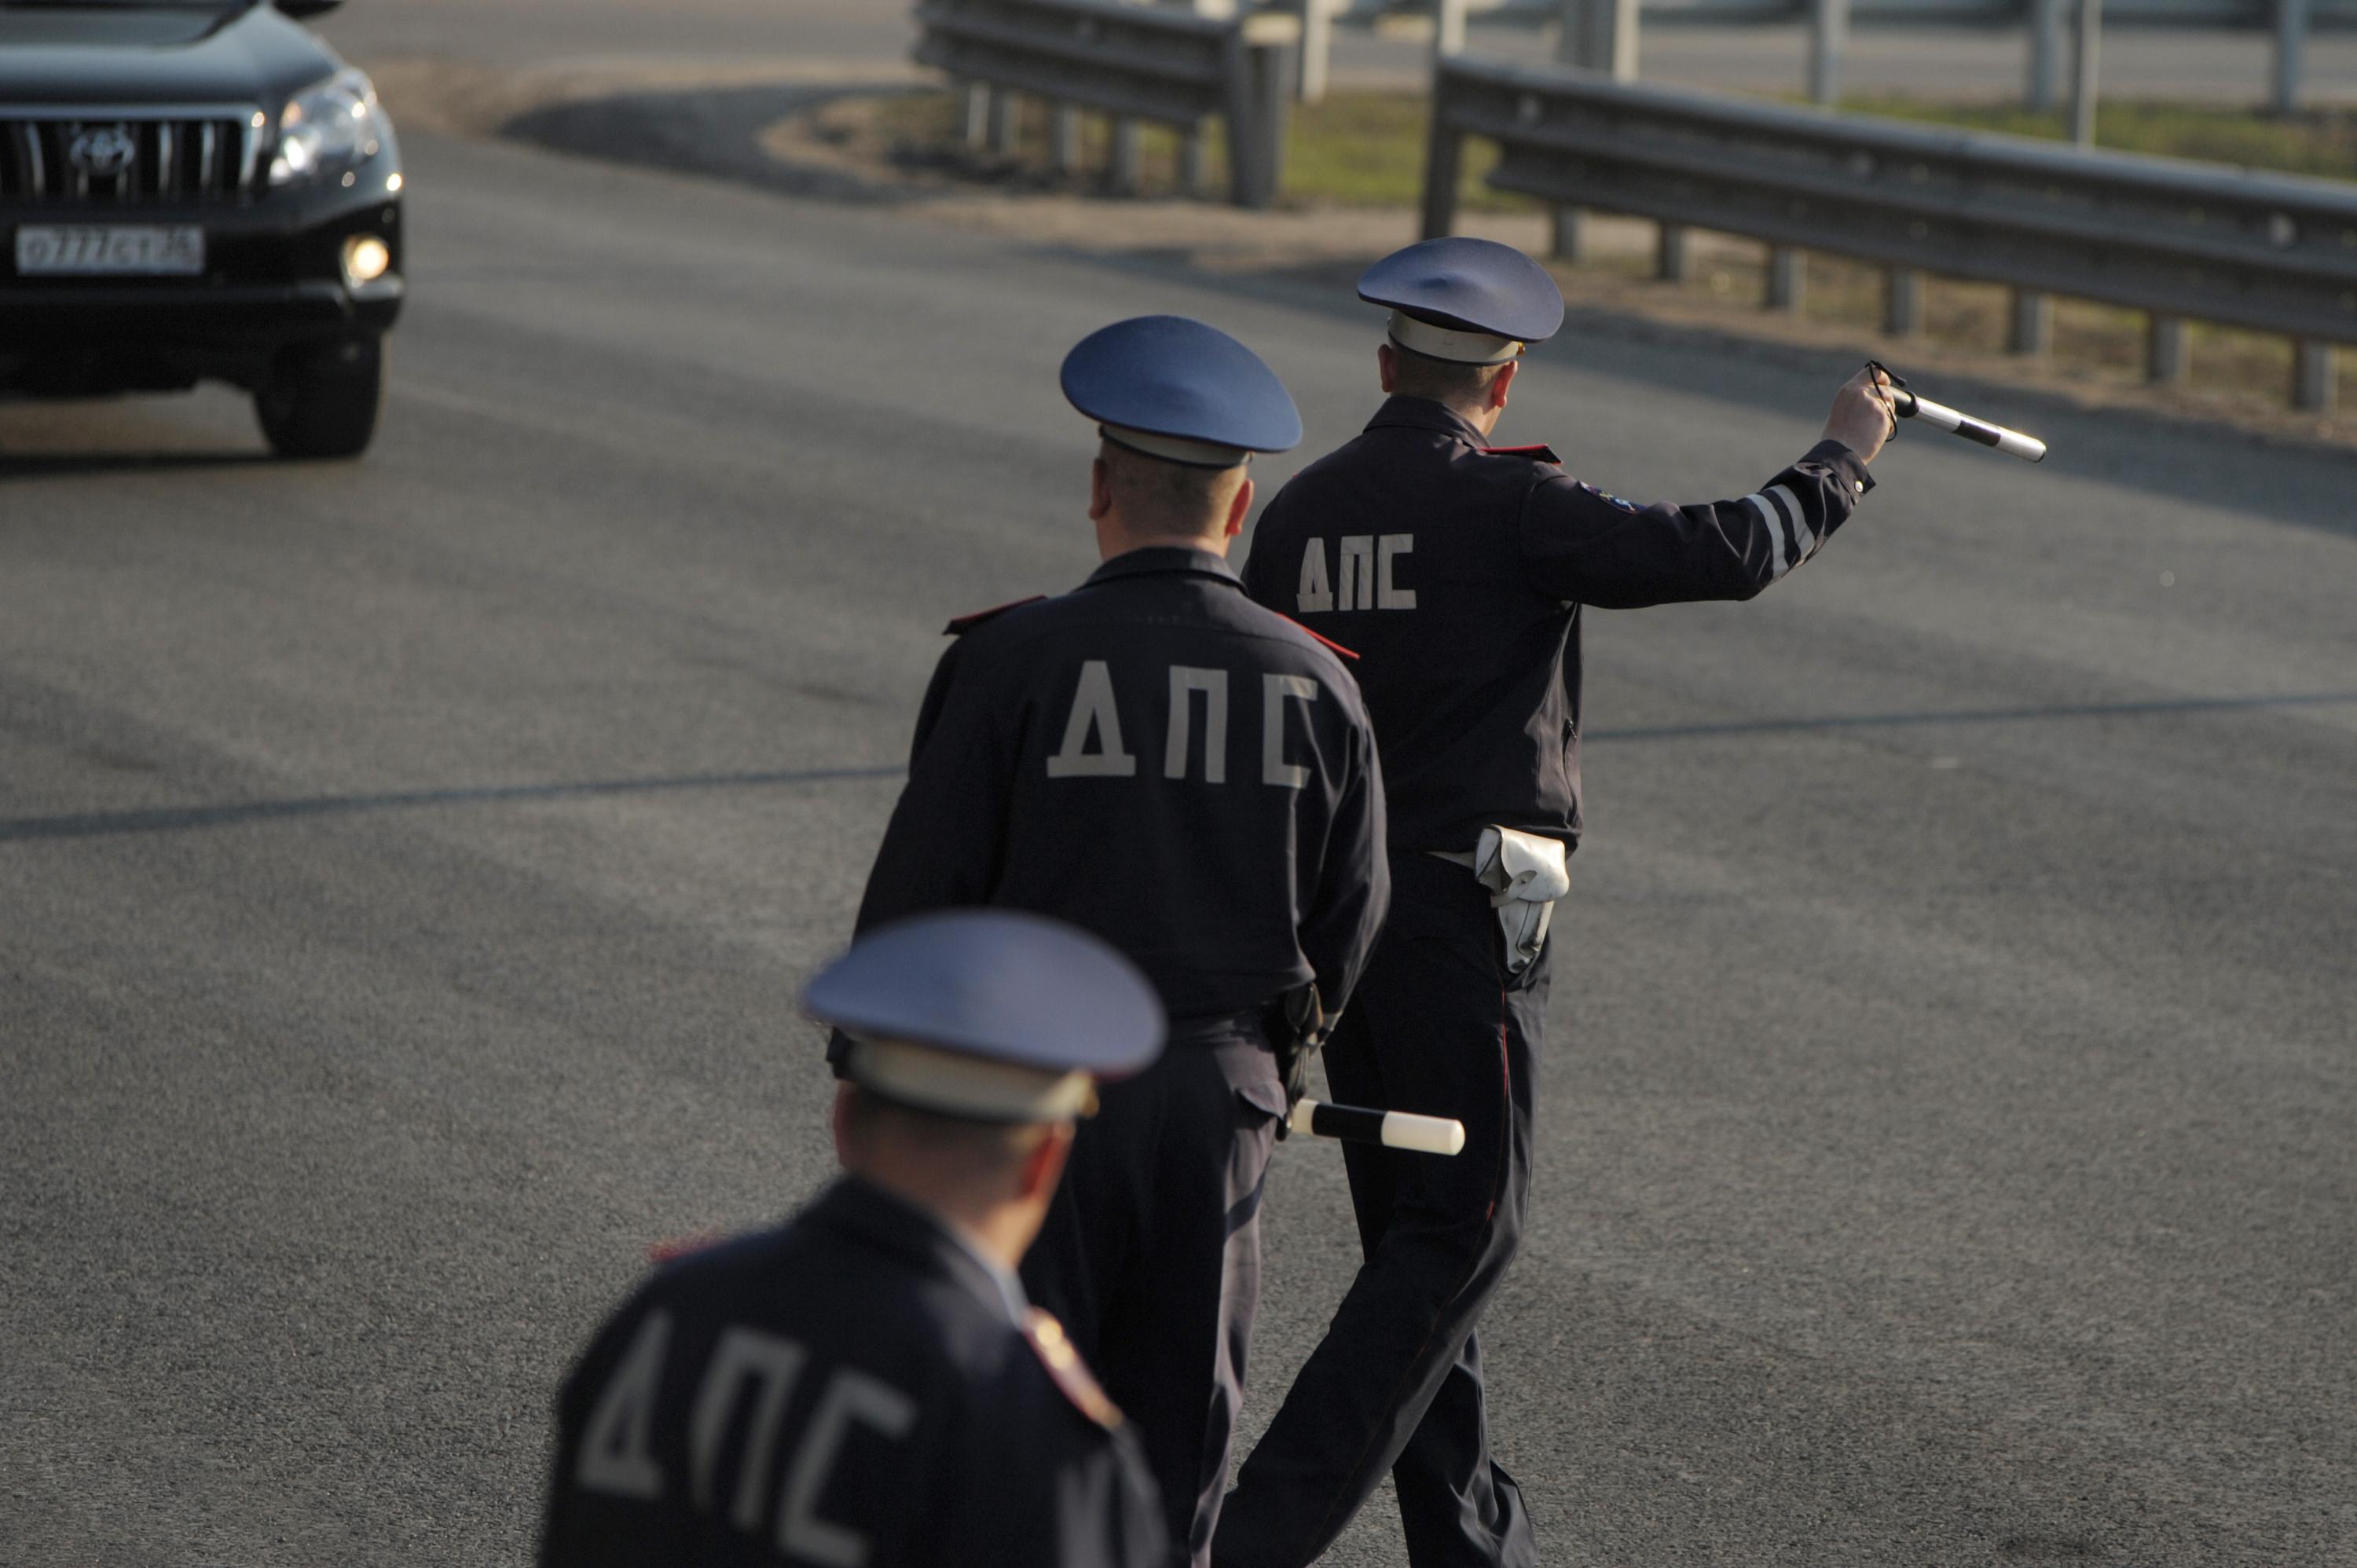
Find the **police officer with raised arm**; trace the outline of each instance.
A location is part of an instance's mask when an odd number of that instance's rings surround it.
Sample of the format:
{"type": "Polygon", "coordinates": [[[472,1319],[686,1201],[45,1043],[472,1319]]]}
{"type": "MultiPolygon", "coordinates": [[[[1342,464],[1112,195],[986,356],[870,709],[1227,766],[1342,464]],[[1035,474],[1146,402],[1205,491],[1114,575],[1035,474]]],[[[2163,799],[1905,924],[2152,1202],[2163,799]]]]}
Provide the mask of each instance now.
{"type": "Polygon", "coordinates": [[[1749,598],[1816,554],[1872,485],[1867,468],[1892,424],[1868,375],[1842,387],[1821,441],[1746,498],[1704,504],[1635,506],[1571,478],[1546,447],[1491,447],[1525,346],[1558,330],[1564,302],[1545,271],[1509,246],[1450,238],[1410,247],[1368,270],[1359,293],[1391,314],[1377,361],[1386,401],[1360,436],[1299,474],[1265,509],[1243,577],[1253,596],[1348,646],[1383,751],[1394,896],[1390,925],[1324,1056],[1336,1098],[1459,1118],[1468,1134],[1462,1155],[1445,1161],[1363,1145],[1345,1149],[1365,1262],[1330,1326],[1243,1470],[1218,1531],[1214,1559],[1225,1568],[1297,1568],[1321,1553],[1390,1472],[1414,1564],[1528,1564],[1537,1555],[1517,1485],[1489,1455],[1477,1324],[1517,1248],[1529,1182],[1534,1082],[1548,991],[1550,913],[1579,833],[1580,613],[1679,601],[1749,598]]]}
{"type": "Polygon", "coordinates": [[[1248,456],[1297,445],[1301,428],[1292,400],[1269,369],[1233,338],[1188,318],[1150,316],[1107,327],[1076,346],[1061,367],[1066,397],[1100,428],[1088,504],[1103,564],[1076,591],[958,620],[917,721],[909,779],[871,872],[859,926],[943,906],[988,904],[1049,913],[1095,931],[1138,961],[1172,1016],[1170,1047],[1152,1069],[1106,1090],[1101,1112],[1081,1130],[1065,1184],[1023,1273],[1139,1429],[1178,1541],[1192,1562],[1208,1561],[1258,1294],[1260,1191],[1288,1090],[1275,1051],[1323,1032],[1371,952],[1388,897],[1382,786],[1368,718],[1344,661],[1315,635],[1250,599],[1224,557],[1253,501],[1248,456]]]}
{"type": "Polygon", "coordinates": [[[1007,911],[956,911],[877,929],[810,983],[807,1011],[848,1033],[833,1122],[845,1175],[788,1224],[688,1256],[659,1271],[600,1331],[565,1385],[540,1560],[546,1568],[932,1568],[952,1563],[1017,1568],[1164,1568],[1170,1552],[1163,1511],[1134,1436],[1050,1316],[1028,1305],[1014,1270],[1042,1221],[1094,1082],[1144,1069],[1161,1048],[1165,1020],[1147,980],[1107,944],[1060,923],[1007,911]]]}

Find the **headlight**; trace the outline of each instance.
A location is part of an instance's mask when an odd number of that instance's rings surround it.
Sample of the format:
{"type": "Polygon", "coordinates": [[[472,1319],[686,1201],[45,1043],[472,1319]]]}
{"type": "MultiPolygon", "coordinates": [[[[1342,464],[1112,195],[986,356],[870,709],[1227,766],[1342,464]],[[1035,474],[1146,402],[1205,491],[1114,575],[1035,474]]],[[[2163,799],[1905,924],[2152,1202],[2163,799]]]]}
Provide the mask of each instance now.
{"type": "Polygon", "coordinates": [[[356,287],[370,285],[381,278],[390,270],[392,260],[390,249],[383,240],[374,234],[358,234],[348,238],[342,250],[342,265],[347,284],[356,287]]]}
{"type": "Polygon", "coordinates": [[[273,187],[305,181],[346,169],[377,154],[382,145],[382,127],[374,90],[366,75],[356,70],[347,70],[294,96],[281,113],[277,146],[267,175],[273,187]]]}

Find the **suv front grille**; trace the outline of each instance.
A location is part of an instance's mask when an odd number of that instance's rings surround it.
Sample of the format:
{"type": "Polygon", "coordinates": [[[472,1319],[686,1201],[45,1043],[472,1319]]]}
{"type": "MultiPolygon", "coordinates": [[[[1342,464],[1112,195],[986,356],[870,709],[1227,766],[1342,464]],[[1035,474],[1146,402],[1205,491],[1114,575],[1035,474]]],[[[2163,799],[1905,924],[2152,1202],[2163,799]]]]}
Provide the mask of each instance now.
{"type": "Polygon", "coordinates": [[[91,207],[159,199],[233,200],[254,188],[264,139],[263,118],[256,110],[230,108],[166,112],[131,110],[123,112],[0,110],[0,199],[91,207]]]}

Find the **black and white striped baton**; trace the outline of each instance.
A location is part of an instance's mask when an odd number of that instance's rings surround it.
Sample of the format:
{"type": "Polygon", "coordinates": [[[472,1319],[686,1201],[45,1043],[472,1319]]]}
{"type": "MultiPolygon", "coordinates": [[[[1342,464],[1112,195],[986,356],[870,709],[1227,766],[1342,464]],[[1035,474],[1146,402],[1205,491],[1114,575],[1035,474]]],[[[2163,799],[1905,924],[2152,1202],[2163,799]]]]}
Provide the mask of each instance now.
{"type": "Polygon", "coordinates": [[[1867,367],[1889,376],[1889,386],[1876,389],[1884,395],[1895,418],[1919,419],[1939,429],[2033,463],[2041,461],[2047,454],[2047,445],[2038,438],[1970,416],[1945,405],[1923,398],[1907,389],[1907,382],[1878,361],[1869,360],[1867,367]]]}
{"type": "Polygon", "coordinates": [[[1341,1141],[1377,1144],[1392,1148],[1445,1155],[1456,1155],[1464,1147],[1465,1133],[1461,1122],[1451,1119],[1331,1104],[1307,1098],[1295,1101],[1286,1124],[1295,1133],[1341,1141]]]}

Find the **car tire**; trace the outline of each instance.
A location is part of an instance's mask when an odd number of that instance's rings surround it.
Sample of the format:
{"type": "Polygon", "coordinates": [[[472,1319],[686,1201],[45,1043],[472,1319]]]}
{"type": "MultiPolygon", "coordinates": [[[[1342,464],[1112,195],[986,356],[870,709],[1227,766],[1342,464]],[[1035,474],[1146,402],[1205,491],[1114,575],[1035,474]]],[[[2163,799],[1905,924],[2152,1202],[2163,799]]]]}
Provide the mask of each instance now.
{"type": "Polygon", "coordinates": [[[383,364],[382,339],[357,338],[326,348],[294,352],[280,360],[270,381],[253,395],[259,423],[274,453],[283,458],[347,458],[360,456],[371,441],[382,400],[383,364]]]}

